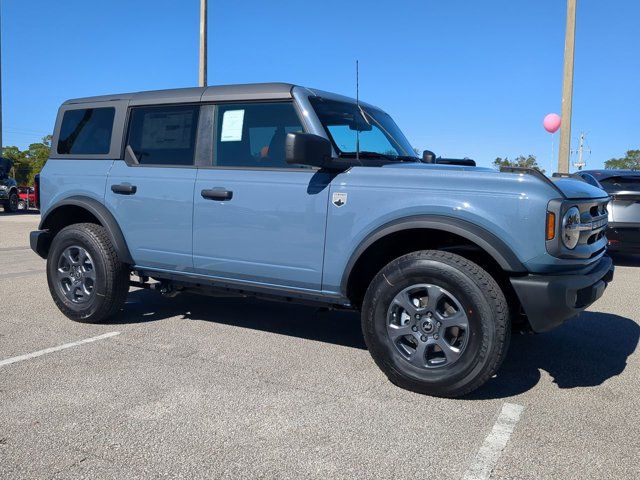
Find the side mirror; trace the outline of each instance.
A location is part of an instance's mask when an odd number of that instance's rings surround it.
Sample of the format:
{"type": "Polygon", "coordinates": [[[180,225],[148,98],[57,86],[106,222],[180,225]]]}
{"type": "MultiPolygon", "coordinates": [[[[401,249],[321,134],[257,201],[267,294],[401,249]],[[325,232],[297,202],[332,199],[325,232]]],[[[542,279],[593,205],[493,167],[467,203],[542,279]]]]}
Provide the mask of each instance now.
{"type": "Polygon", "coordinates": [[[425,163],[436,163],[436,157],[435,153],[429,150],[425,150],[423,151],[422,162],[425,163]]]}
{"type": "Polygon", "coordinates": [[[326,138],[313,134],[297,132],[295,133],[288,133],[286,137],[285,148],[285,156],[287,164],[307,165],[322,168],[330,168],[334,166],[332,156],[332,150],[331,143],[326,138]]]}

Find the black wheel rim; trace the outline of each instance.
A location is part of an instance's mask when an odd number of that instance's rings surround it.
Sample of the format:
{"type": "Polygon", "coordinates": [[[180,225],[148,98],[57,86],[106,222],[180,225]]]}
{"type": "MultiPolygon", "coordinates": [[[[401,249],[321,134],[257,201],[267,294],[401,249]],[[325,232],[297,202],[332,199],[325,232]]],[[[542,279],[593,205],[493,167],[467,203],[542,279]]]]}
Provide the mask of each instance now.
{"type": "Polygon", "coordinates": [[[388,335],[395,348],[407,362],[418,368],[427,369],[440,368],[455,364],[462,356],[467,346],[470,334],[469,321],[467,314],[458,299],[442,287],[431,284],[416,284],[404,289],[395,296],[388,309],[386,322],[388,335]]]}
{"type": "Polygon", "coordinates": [[[88,252],[83,248],[79,246],[70,246],[63,251],[58,260],[56,272],[58,286],[64,296],[71,302],[75,304],[81,304],[86,303],[92,299],[94,293],[96,278],[94,264],[92,259],[88,252]]]}

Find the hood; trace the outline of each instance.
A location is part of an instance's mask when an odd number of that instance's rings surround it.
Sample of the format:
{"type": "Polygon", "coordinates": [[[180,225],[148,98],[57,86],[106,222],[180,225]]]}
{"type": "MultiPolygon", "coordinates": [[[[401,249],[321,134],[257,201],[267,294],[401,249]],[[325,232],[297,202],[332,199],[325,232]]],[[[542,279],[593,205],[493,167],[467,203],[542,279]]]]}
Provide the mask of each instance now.
{"type": "Polygon", "coordinates": [[[605,191],[580,180],[567,178],[551,178],[551,180],[564,194],[567,198],[572,199],[599,198],[610,196],[605,191]]]}
{"type": "MultiPolygon", "coordinates": [[[[609,196],[604,190],[593,186],[581,180],[566,178],[547,178],[546,183],[543,178],[536,175],[526,175],[536,179],[545,184],[552,185],[569,199],[577,199],[600,198],[609,196]]],[[[463,166],[439,164],[427,164],[419,162],[406,162],[404,163],[398,163],[388,164],[381,168],[392,168],[413,169],[425,171],[432,171],[436,170],[452,172],[459,172],[462,176],[467,172],[480,172],[493,175],[502,176],[524,175],[521,173],[501,172],[493,168],[463,166]]]]}

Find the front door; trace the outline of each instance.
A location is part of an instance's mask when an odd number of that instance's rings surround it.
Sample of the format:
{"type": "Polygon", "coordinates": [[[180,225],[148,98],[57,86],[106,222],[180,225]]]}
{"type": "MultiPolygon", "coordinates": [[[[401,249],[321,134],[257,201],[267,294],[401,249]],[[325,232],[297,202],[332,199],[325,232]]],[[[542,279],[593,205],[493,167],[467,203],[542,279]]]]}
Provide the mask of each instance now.
{"type": "Polygon", "coordinates": [[[213,163],[212,168],[199,168],[194,193],[194,233],[193,238],[194,268],[198,273],[225,279],[300,289],[319,290],[321,286],[324,243],[330,175],[306,167],[286,165],[284,152],[286,133],[304,130],[293,105],[290,101],[269,103],[223,104],[215,108],[213,163]]]}
{"type": "Polygon", "coordinates": [[[139,163],[116,161],[111,170],[106,187],[105,202],[119,224],[136,265],[175,271],[192,271],[193,190],[197,171],[194,165],[195,144],[199,110],[199,106],[171,106],[133,107],[130,113],[127,141],[139,163]]]}

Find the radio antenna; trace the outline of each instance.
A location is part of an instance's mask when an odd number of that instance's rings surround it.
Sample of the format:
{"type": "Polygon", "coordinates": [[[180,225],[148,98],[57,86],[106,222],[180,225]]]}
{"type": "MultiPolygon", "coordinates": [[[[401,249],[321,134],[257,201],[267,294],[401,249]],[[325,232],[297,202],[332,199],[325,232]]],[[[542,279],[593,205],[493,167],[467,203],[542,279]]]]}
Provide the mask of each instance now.
{"type": "MultiPolygon", "coordinates": [[[[356,103],[358,111],[360,112],[359,95],[359,62],[360,61],[356,60],[356,103]]],[[[359,162],[359,153],[360,149],[359,134],[359,130],[356,122],[356,162],[360,163],[359,162]]]]}

